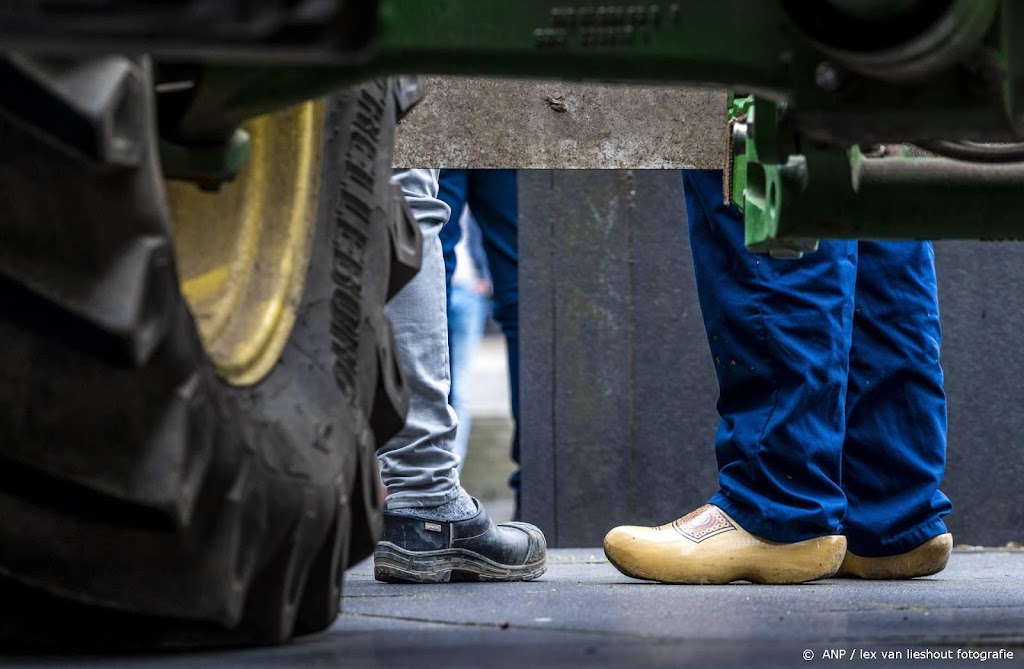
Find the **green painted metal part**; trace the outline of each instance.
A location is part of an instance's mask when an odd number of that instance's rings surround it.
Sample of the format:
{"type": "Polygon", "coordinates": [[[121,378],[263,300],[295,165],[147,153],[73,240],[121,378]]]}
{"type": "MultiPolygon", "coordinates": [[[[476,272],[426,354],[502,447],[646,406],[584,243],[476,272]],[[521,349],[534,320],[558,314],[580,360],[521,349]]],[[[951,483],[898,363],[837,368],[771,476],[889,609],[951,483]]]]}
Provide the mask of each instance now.
{"type": "Polygon", "coordinates": [[[629,5],[587,1],[568,3],[550,0],[381,0],[382,21],[379,47],[369,61],[357,67],[252,64],[207,66],[198,80],[192,106],[180,120],[177,135],[203,141],[223,139],[244,120],[374,77],[406,73],[558,78],[630,82],[702,82],[720,86],[741,81],[746,88],[775,98],[787,95],[791,82],[787,69],[790,51],[783,14],[775,3],[738,0],[691,0],[687,3],[658,1],[629,5]],[[740,49],[733,41],[719,38],[728,30],[746,36],[740,49]]]}
{"type": "Polygon", "coordinates": [[[800,138],[778,118],[786,114],[775,103],[750,97],[734,101],[733,144],[736,155],[732,158],[731,185],[733,201],[743,211],[746,228],[747,249],[783,258],[797,258],[816,249],[820,239],[872,239],[876,240],[955,239],[1024,240],[1024,227],[1019,212],[1024,190],[1024,164],[980,164],[912,154],[902,147],[845,148],[807,143],[802,153],[794,153],[792,143],[800,138]]]}
{"type": "Polygon", "coordinates": [[[750,90],[783,95],[790,87],[786,58],[791,40],[781,8],[774,2],[688,0],[684,2],[612,2],[532,0],[382,0],[381,49],[368,66],[371,71],[403,71],[412,65],[422,73],[600,79],[607,81],[641,81],[729,83],[740,82],[750,90]],[[744,36],[740,42],[722,37],[729,34],[744,36]]]}
{"type": "Polygon", "coordinates": [[[733,141],[727,183],[731,184],[731,199],[744,213],[747,247],[754,252],[768,253],[777,258],[799,258],[805,253],[817,250],[818,242],[816,238],[804,238],[781,234],[778,227],[779,181],[779,171],[791,161],[791,152],[797,138],[789,134],[779,118],[779,106],[775,103],[752,96],[735,99],[731,104],[731,121],[733,141]]]}
{"type": "MultiPolygon", "coordinates": [[[[1008,117],[1018,63],[1004,57],[1019,40],[1005,22],[1024,23],[1010,0],[941,0],[950,7],[946,30],[928,28],[898,48],[841,48],[793,23],[790,14],[811,7],[794,0],[699,0],[622,3],[587,0],[380,0],[380,33],[376,50],[360,65],[341,67],[326,65],[219,65],[207,67],[197,86],[192,112],[181,118],[180,135],[202,139],[225,138],[241,121],[367,78],[406,73],[501,76],[629,82],[691,83],[743,90],[771,100],[789,102],[799,124],[810,136],[858,141],[889,141],[918,139],[906,136],[921,132],[941,139],[979,132],[1012,135],[1018,130],[1008,117]],[[876,70],[877,78],[861,73],[876,70]]],[[[908,6],[934,6],[940,0],[917,0],[908,6]]],[[[865,46],[876,36],[864,35],[865,46]]]]}
{"type": "Polygon", "coordinates": [[[938,239],[1024,240],[1024,225],[1020,213],[1024,180],[1024,164],[997,165],[968,163],[939,158],[907,156],[904,152],[868,157],[859,150],[832,148],[790,158],[785,164],[766,167],[765,185],[749,186],[746,215],[748,249],[776,254],[805,245],[807,251],[820,239],[863,239],[886,240],[938,239]]]}
{"type": "MultiPolygon", "coordinates": [[[[793,258],[816,248],[817,239],[868,237],[883,239],[963,237],[1016,238],[1024,235],[1024,225],[1014,220],[1024,171],[1013,166],[984,167],[945,160],[896,156],[866,157],[856,146],[930,139],[1012,140],[1024,131],[1024,10],[1013,0],[946,0],[948,22],[925,26],[897,46],[868,51],[803,24],[791,13],[809,8],[795,1],[703,0],[612,3],[593,0],[382,0],[379,47],[361,65],[210,65],[203,68],[191,102],[170,130],[179,148],[195,144],[206,154],[167,153],[168,170],[196,175],[202,165],[212,166],[212,179],[227,178],[238,154],[217,158],[210,147],[230,147],[235,131],[245,120],[364,79],[401,73],[534,77],[631,82],[682,82],[734,87],[757,96],[735,100],[729,112],[734,140],[726,187],[728,197],[745,211],[748,245],[755,250],[793,258]]],[[[888,6],[875,0],[820,0],[860,21],[889,20],[891,15],[938,6],[936,1],[907,0],[888,6]]],[[[865,45],[880,36],[864,33],[865,45]]]]}
{"type": "MultiPolygon", "coordinates": [[[[379,47],[369,61],[353,68],[324,65],[220,64],[204,66],[195,84],[191,103],[168,131],[180,147],[195,145],[204,153],[227,142],[244,121],[370,78],[405,73],[478,75],[580,79],[628,82],[703,82],[719,86],[740,80],[747,88],[775,98],[787,95],[791,81],[787,69],[790,48],[783,14],[776,3],[739,0],[691,0],[685,3],[660,0],[628,5],[587,0],[569,3],[553,0],[381,0],[381,30],[379,47]],[[739,49],[732,40],[719,39],[727,30],[747,35],[739,49]]],[[[164,160],[169,169],[181,173],[209,158],[192,159],[180,151],[164,160]]]]}
{"type": "Polygon", "coordinates": [[[216,189],[221,183],[233,180],[245,164],[251,153],[251,139],[248,132],[237,128],[227,142],[208,146],[184,146],[162,138],[160,145],[160,154],[164,176],[169,179],[194,181],[204,188],[216,189]]]}

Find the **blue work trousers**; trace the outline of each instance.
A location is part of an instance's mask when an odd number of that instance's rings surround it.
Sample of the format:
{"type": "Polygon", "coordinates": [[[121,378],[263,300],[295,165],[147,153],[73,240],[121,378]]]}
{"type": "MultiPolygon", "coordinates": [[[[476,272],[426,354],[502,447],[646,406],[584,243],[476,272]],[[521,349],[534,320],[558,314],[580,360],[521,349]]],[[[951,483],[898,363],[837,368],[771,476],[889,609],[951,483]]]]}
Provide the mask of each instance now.
{"type": "Polygon", "coordinates": [[[492,304],[494,320],[499,324],[506,339],[510,382],[511,409],[515,426],[510,454],[517,467],[509,482],[518,503],[520,491],[519,410],[519,350],[518,229],[518,201],[517,172],[513,170],[441,170],[439,197],[452,208],[449,223],[440,231],[449,288],[456,263],[455,247],[461,237],[461,229],[458,222],[467,203],[480,229],[492,282],[492,304]]]}
{"type": "Polygon", "coordinates": [[[941,335],[932,244],[924,243],[824,242],[818,251],[798,260],[777,260],[745,250],[743,220],[736,208],[723,204],[721,171],[683,171],[689,231],[701,308],[720,389],[715,450],[719,468],[719,491],[710,499],[754,534],[778,542],[797,542],[825,534],[846,534],[850,551],[865,558],[900,554],[947,530],[942,519],[952,506],[939,487],[946,462],[946,403],[939,357],[941,335]]]}

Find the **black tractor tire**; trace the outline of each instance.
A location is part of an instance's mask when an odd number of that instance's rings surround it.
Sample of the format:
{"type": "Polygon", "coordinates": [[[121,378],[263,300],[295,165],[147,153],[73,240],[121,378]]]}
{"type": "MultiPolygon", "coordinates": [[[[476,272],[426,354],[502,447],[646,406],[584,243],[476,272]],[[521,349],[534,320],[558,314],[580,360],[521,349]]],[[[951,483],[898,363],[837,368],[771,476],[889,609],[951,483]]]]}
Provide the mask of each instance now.
{"type": "Polygon", "coordinates": [[[291,337],[272,372],[254,386],[235,387],[218,378],[181,292],[158,153],[151,68],[146,59],[112,59],[144,85],[125,92],[131,109],[118,133],[138,150],[119,153],[117,161],[87,155],[17,119],[0,114],[0,451],[0,647],[140,649],[276,643],[328,627],[339,614],[343,567],[370,554],[381,524],[375,448],[401,428],[409,400],[383,304],[418,267],[418,230],[390,177],[396,105],[390,83],[381,79],[338,94],[328,100],[317,226],[308,274],[291,337]]]}

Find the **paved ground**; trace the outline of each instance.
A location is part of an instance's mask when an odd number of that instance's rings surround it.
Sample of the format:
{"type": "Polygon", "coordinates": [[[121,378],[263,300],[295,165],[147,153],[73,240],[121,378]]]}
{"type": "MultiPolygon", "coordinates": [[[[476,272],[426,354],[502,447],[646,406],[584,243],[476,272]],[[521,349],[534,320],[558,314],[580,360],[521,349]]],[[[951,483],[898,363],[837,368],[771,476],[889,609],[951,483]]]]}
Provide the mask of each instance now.
{"type": "MultiPolygon", "coordinates": [[[[349,571],[341,616],[330,631],[283,647],[246,651],[138,657],[45,658],[33,657],[5,658],[0,650],[0,669],[54,666],[168,669],[431,667],[512,667],[522,669],[549,667],[826,667],[841,663],[888,667],[1024,667],[1024,551],[955,552],[949,568],[937,577],[897,583],[830,581],[804,586],[768,587],[743,584],[721,587],[667,587],[626,579],[610,566],[599,549],[553,551],[548,572],[540,581],[523,584],[453,584],[449,586],[401,586],[376,583],[369,561],[349,571]],[[1013,652],[1013,658],[981,660],[981,653],[1013,652]],[[883,652],[901,653],[901,658],[884,658],[883,652]]],[[[464,479],[470,490],[485,500],[493,517],[500,520],[511,514],[511,497],[504,482],[512,468],[506,452],[511,434],[502,341],[487,339],[474,369],[474,427],[464,479]]]]}
{"type": "Polygon", "coordinates": [[[151,657],[70,659],[26,658],[0,660],[0,667],[73,666],[107,666],[169,669],[285,667],[514,667],[521,669],[544,667],[823,667],[842,662],[881,667],[1024,667],[1024,551],[957,552],[946,571],[934,578],[894,583],[831,581],[799,586],[761,586],[669,587],[634,581],[619,575],[596,550],[554,551],[548,573],[539,581],[523,584],[454,584],[447,586],[400,586],[375,583],[370,563],[362,563],[348,574],[343,613],[329,633],[304,639],[286,647],[250,651],[151,657]],[[980,653],[1013,652],[1013,659],[990,659],[981,665],[980,653]],[[902,653],[901,659],[883,659],[885,651],[902,653]]]}

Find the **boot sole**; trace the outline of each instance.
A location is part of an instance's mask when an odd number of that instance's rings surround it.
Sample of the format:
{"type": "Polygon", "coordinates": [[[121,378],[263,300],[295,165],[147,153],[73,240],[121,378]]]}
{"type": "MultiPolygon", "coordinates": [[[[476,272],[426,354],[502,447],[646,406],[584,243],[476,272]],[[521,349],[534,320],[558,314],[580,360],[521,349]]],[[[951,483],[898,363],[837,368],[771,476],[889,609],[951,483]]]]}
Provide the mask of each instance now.
{"type": "Polygon", "coordinates": [[[463,549],[449,549],[437,551],[419,552],[408,551],[390,542],[380,542],[374,553],[374,575],[376,580],[388,583],[504,582],[534,580],[546,572],[546,550],[533,561],[523,565],[504,565],[489,559],[477,553],[463,549]]]}

